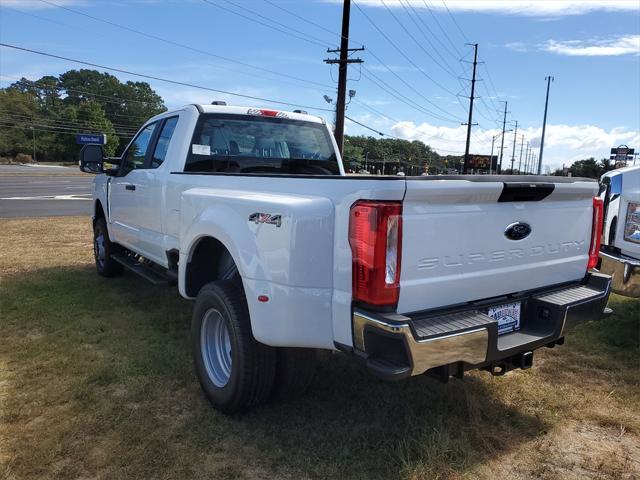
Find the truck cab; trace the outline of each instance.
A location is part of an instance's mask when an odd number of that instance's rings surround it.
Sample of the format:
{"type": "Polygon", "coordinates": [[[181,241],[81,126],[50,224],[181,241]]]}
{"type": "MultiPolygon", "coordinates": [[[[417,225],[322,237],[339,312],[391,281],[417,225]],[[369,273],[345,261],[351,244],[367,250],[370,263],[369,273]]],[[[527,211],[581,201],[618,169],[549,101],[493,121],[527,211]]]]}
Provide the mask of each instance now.
{"type": "Polygon", "coordinates": [[[615,293],[640,299],[640,166],[633,166],[618,169],[605,173],[600,180],[600,197],[603,201],[604,209],[604,217],[600,256],[600,271],[612,276],[613,280],[612,288],[615,293]]]}

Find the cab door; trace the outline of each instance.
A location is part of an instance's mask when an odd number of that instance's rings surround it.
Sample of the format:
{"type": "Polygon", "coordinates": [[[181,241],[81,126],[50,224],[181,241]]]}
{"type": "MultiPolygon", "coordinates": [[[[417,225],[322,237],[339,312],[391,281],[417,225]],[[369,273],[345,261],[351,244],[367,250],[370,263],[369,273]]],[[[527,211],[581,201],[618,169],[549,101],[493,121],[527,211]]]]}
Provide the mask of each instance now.
{"type": "Polygon", "coordinates": [[[110,233],[114,241],[144,256],[144,251],[142,247],[140,230],[142,226],[144,213],[143,200],[146,196],[148,185],[148,176],[146,170],[150,160],[150,152],[156,133],[158,122],[154,122],[144,127],[130,144],[123,155],[118,176],[114,177],[109,185],[109,205],[111,229],[110,233]]]}

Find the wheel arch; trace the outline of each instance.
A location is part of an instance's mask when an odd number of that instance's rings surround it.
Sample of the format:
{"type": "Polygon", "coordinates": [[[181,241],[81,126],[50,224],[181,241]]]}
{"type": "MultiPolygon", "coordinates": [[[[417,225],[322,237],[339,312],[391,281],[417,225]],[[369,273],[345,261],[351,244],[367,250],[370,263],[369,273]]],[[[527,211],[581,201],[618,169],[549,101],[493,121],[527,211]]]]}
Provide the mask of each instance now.
{"type": "Polygon", "coordinates": [[[186,258],[186,263],[184,273],[184,289],[188,297],[196,297],[201,288],[211,281],[230,279],[240,276],[238,267],[238,263],[227,246],[221,241],[213,236],[203,235],[196,239],[193,243],[186,258]]]}
{"type": "Polygon", "coordinates": [[[100,218],[106,218],[105,212],[101,202],[99,199],[94,202],[93,221],[94,226],[95,222],[100,218]]]}

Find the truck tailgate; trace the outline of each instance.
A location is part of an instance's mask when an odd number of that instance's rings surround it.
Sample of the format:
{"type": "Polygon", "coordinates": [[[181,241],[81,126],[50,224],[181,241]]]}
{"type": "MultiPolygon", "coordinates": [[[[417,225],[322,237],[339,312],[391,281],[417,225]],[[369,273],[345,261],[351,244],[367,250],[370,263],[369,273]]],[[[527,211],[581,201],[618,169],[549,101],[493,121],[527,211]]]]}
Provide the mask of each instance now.
{"type": "Polygon", "coordinates": [[[406,313],[494,297],[581,279],[585,276],[592,228],[592,198],[597,192],[597,182],[577,181],[570,183],[554,183],[548,176],[543,182],[529,181],[484,181],[424,179],[407,179],[407,188],[403,206],[402,257],[398,313],[406,313]],[[515,223],[525,224],[518,232],[531,232],[523,239],[509,238],[505,231],[515,223]]]}

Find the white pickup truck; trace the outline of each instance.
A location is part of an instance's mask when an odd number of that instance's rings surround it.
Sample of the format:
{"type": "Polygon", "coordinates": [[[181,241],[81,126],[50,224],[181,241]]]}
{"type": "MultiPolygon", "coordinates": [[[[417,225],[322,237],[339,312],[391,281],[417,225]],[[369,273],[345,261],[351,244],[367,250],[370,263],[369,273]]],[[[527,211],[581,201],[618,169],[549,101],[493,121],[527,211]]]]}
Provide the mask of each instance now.
{"type": "Polygon", "coordinates": [[[640,166],[632,166],[609,171],[602,176],[600,182],[600,195],[604,204],[604,219],[601,246],[599,271],[613,276],[612,291],[619,294],[640,299],[640,166]]]}
{"type": "Polygon", "coordinates": [[[485,369],[495,375],[532,365],[534,349],[562,344],[569,321],[599,318],[610,292],[610,276],[588,271],[597,263],[603,210],[596,181],[586,179],[525,176],[346,176],[335,141],[325,121],[301,111],[289,112],[215,104],[191,105],[153,117],[141,129],[119,159],[103,159],[99,145],[84,146],[80,156],[81,170],[99,173],[94,184],[95,261],[99,275],[111,277],[128,268],[155,283],[177,282],[181,296],[195,300],[192,322],[192,345],[198,379],[212,404],[226,413],[246,410],[275,397],[286,397],[302,391],[312,378],[315,349],[337,350],[350,355],[382,379],[397,380],[427,372],[445,380],[471,369],[485,369]]]}

